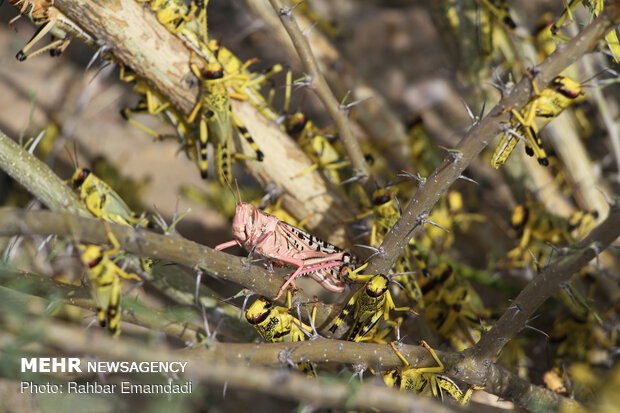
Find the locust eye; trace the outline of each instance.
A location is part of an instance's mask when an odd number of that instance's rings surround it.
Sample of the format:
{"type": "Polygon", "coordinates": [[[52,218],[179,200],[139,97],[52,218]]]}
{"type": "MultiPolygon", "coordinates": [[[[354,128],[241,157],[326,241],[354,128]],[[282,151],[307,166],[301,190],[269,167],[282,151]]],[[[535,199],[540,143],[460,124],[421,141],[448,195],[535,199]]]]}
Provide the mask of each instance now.
{"type": "Polygon", "coordinates": [[[271,312],[272,307],[272,303],[269,302],[263,299],[258,299],[246,313],[246,318],[250,324],[259,324],[266,320],[271,312]],[[262,306],[257,314],[252,314],[255,306],[262,306]]]}
{"type": "Polygon", "coordinates": [[[289,117],[286,123],[286,128],[287,132],[294,136],[298,135],[302,131],[303,131],[306,126],[308,122],[308,118],[303,113],[298,112],[293,115],[289,116],[289,117]]]}
{"type": "Polygon", "coordinates": [[[221,68],[217,70],[207,70],[205,73],[205,78],[211,80],[219,79],[223,78],[223,69],[221,68]]]}
{"type": "Polygon", "coordinates": [[[391,199],[391,194],[388,192],[383,193],[385,194],[375,197],[374,200],[373,199],[375,205],[381,205],[386,203],[390,201],[391,199]]]}
{"type": "Polygon", "coordinates": [[[366,286],[366,291],[367,295],[373,298],[377,298],[381,296],[387,291],[387,287],[383,288],[376,288],[376,286],[370,284],[366,286]]]}
{"type": "Polygon", "coordinates": [[[101,261],[103,257],[101,256],[103,255],[99,255],[99,256],[95,258],[87,263],[88,267],[91,269],[98,265],[101,261]]]}
{"type": "Polygon", "coordinates": [[[87,168],[83,168],[75,179],[74,178],[73,184],[74,188],[79,188],[84,182],[86,178],[90,175],[91,171],[87,168]]]}
{"type": "Polygon", "coordinates": [[[248,317],[248,322],[251,324],[259,324],[263,322],[268,316],[269,315],[269,311],[265,311],[256,315],[248,317]]]}

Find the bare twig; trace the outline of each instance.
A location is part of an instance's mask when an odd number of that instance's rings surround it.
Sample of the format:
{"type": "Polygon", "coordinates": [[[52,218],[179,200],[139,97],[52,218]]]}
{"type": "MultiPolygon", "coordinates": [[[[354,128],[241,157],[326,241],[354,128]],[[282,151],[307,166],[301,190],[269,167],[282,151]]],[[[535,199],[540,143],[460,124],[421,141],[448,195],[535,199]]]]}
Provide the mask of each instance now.
{"type": "MultiPolygon", "coordinates": [[[[249,344],[217,343],[212,349],[219,357],[232,361],[245,356],[250,363],[263,364],[279,364],[279,353],[284,350],[289,351],[292,362],[310,361],[319,363],[327,361],[351,364],[360,364],[380,370],[402,367],[402,363],[387,344],[359,343],[322,339],[295,343],[279,343],[249,344]]],[[[548,390],[530,383],[496,364],[490,364],[473,362],[461,354],[435,351],[445,367],[444,374],[472,385],[486,385],[485,391],[495,394],[533,412],[557,411],[560,405],[575,405],[576,402],[553,393],[548,390]]],[[[416,367],[424,367],[436,365],[423,347],[411,345],[401,345],[398,350],[416,367]]]]}
{"type": "MultiPolygon", "coordinates": [[[[65,284],[37,274],[10,271],[5,269],[0,272],[0,284],[4,287],[46,299],[61,299],[71,305],[95,311],[97,305],[90,297],[88,288],[65,284]]],[[[122,320],[126,321],[161,331],[173,337],[177,337],[189,342],[198,342],[204,335],[204,331],[191,323],[184,323],[169,318],[161,312],[148,309],[143,306],[133,305],[133,300],[124,299],[123,305],[122,320]]]]}
{"type": "MultiPolygon", "coordinates": [[[[336,126],[348,156],[355,171],[363,175],[359,183],[366,184],[371,176],[370,170],[359,145],[351,130],[347,116],[340,108],[338,103],[319,68],[311,50],[307,39],[302,32],[297,23],[293,15],[294,7],[286,9],[280,0],[269,0],[272,6],[278,15],[289,35],[299,55],[304,68],[313,88],[330,114],[336,126]]],[[[367,189],[367,193],[372,193],[372,188],[367,189]]]]}
{"type": "MultiPolygon", "coordinates": [[[[311,49],[321,71],[326,78],[336,96],[344,96],[349,90],[352,99],[359,100],[367,99],[356,106],[356,121],[372,139],[374,145],[380,148],[387,156],[395,170],[404,169],[411,169],[410,161],[407,156],[409,149],[409,139],[401,120],[388,105],[385,98],[362,77],[353,63],[348,60],[320,30],[313,30],[312,34],[307,36],[311,49]]],[[[273,9],[267,2],[251,0],[244,0],[244,6],[264,22],[269,33],[269,38],[278,43],[284,50],[290,61],[294,59],[298,54],[278,17],[273,13],[273,9]]],[[[296,18],[300,26],[309,27],[312,21],[302,14],[297,14],[296,18]]]]}

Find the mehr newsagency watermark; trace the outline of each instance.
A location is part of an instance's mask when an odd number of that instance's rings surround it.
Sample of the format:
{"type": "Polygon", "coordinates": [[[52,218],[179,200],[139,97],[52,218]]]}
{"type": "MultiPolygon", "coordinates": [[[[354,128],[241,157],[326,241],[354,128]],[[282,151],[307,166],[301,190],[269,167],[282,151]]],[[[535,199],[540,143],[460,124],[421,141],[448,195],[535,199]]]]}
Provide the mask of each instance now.
{"type": "MultiPolygon", "coordinates": [[[[21,372],[44,373],[95,373],[99,374],[124,373],[154,373],[172,375],[184,374],[188,361],[145,361],[141,362],[131,361],[84,361],[79,358],[43,357],[37,358],[21,358],[21,372]]],[[[168,379],[168,384],[155,384],[135,383],[128,381],[122,381],[114,384],[97,382],[71,381],[61,384],[47,382],[43,383],[37,383],[30,381],[22,381],[20,385],[20,392],[30,394],[62,394],[66,393],[77,394],[186,394],[192,393],[192,382],[175,383],[172,379],[168,379]]]]}

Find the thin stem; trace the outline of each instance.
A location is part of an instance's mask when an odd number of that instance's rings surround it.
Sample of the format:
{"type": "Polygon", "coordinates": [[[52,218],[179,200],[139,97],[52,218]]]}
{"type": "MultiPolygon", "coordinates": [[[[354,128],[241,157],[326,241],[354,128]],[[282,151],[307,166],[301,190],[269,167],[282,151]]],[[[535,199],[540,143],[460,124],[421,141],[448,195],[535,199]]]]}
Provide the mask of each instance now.
{"type": "MultiPolygon", "coordinates": [[[[351,95],[351,100],[362,101],[355,107],[356,115],[355,120],[372,139],[374,146],[385,152],[395,170],[408,169],[410,164],[408,156],[410,140],[400,119],[389,106],[385,98],[361,76],[355,65],[348,60],[325,34],[319,28],[315,28],[307,36],[310,47],[321,71],[336,96],[343,96],[349,91],[351,95]]],[[[251,0],[244,0],[244,9],[250,10],[253,14],[265,24],[265,29],[269,31],[269,38],[281,47],[289,59],[296,59],[298,53],[278,17],[273,12],[273,8],[267,2],[251,0]]],[[[308,27],[312,26],[312,20],[300,12],[296,17],[298,24],[303,27],[308,27]]]]}
{"type": "MultiPolygon", "coordinates": [[[[351,130],[349,122],[345,112],[341,110],[339,103],[334,96],[317,64],[307,39],[299,27],[293,15],[294,7],[290,8],[285,8],[281,0],[269,0],[272,6],[282,22],[292,41],[299,55],[300,59],[312,86],[333,119],[341,139],[354,170],[362,175],[360,181],[363,185],[368,182],[371,175],[369,168],[359,145],[351,130]]],[[[371,193],[372,188],[367,188],[367,192],[371,193]]]]}

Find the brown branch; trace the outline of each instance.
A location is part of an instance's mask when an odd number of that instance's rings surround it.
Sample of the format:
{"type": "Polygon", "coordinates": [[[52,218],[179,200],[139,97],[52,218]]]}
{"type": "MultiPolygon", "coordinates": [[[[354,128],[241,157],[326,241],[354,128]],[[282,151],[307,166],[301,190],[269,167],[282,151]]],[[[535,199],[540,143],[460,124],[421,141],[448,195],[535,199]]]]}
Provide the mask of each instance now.
{"type": "MultiPolygon", "coordinates": [[[[281,0],[269,0],[272,6],[282,22],[292,41],[297,51],[309,81],[311,82],[312,88],[317,94],[333,119],[348,156],[354,169],[357,173],[362,174],[360,181],[363,185],[371,179],[371,173],[360,147],[356,139],[353,135],[347,116],[338,103],[317,64],[307,39],[299,27],[293,15],[294,7],[290,8],[285,8],[281,0]]],[[[372,193],[372,188],[367,188],[367,192],[372,193]]]]}
{"type": "MultiPolygon", "coordinates": [[[[110,223],[109,226],[120,244],[122,250],[139,256],[157,258],[185,265],[191,268],[199,267],[213,276],[237,283],[261,295],[272,298],[279,291],[284,279],[280,276],[264,269],[257,265],[251,265],[243,259],[203,246],[180,236],[162,235],[143,229],[135,229],[125,226],[110,223]]],[[[14,208],[0,208],[0,235],[48,235],[53,234],[66,237],[75,242],[85,242],[99,244],[108,244],[109,242],[104,225],[100,220],[47,211],[25,211],[14,208]]],[[[319,303],[317,310],[317,323],[323,323],[334,310],[332,306],[319,303]]],[[[297,293],[303,301],[313,301],[313,297],[306,295],[301,290],[297,293]]]]}
{"type": "Polygon", "coordinates": [[[484,334],[478,343],[471,349],[467,350],[466,354],[471,355],[477,360],[489,360],[495,357],[505,344],[521,330],[543,302],[557,291],[561,284],[567,282],[573,275],[594,258],[620,236],[620,208],[616,205],[610,209],[610,215],[583,240],[570,249],[577,252],[558,260],[531,281],[514,300],[512,305],[500,318],[495,325],[488,333],[484,334]]]}
{"type": "MultiPolygon", "coordinates": [[[[487,116],[469,130],[457,146],[456,151],[448,154],[439,167],[421,185],[398,221],[384,239],[379,252],[371,261],[367,270],[371,273],[383,273],[389,270],[408,242],[422,227],[425,218],[442,195],[458,178],[474,159],[500,131],[500,123],[508,120],[507,108],[519,110],[534,96],[529,77],[525,76],[491,111],[487,116]]],[[[618,0],[606,4],[604,12],[574,38],[532,70],[540,90],[565,68],[589,51],[593,50],[598,43],[620,19],[620,8],[618,0]]]]}
{"type": "MultiPolygon", "coordinates": [[[[62,299],[67,304],[94,311],[97,307],[96,303],[91,299],[89,289],[55,281],[47,277],[32,273],[15,272],[4,269],[0,273],[0,286],[32,296],[36,296],[46,300],[53,300],[62,299]]],[[[155,331],[161,331],[172,337],[176,337],[190,343],[195,343],[205,336],[204,330],[190,323],[182,322],[168,318],[165,313],[134,305],[132,300],[124,299],[121,317],[123,321],[147,327],[155,331]]],[[[14,299],[19,298],[13,295],[14,299]]]]}

